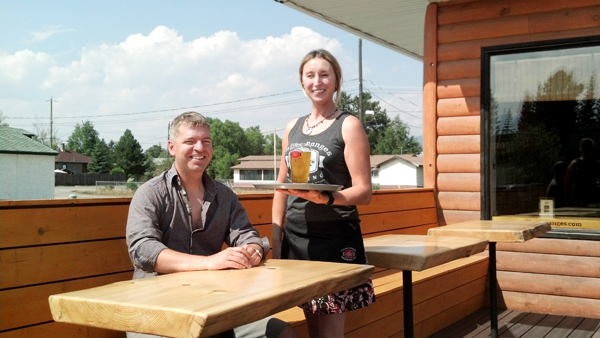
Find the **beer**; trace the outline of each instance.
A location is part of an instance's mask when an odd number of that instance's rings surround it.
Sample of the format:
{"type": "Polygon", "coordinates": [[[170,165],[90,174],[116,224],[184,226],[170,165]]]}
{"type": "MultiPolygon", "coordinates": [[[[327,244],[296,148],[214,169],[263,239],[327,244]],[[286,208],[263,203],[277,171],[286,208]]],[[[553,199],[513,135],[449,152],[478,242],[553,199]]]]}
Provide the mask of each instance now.
{"type": "Polygon", "coordinates": [[[290,154],[290,163],[291,177],[292,183],[308,183],[309,172],[310,166],[311,156],[311,152],[292,151],[290,154]]]}

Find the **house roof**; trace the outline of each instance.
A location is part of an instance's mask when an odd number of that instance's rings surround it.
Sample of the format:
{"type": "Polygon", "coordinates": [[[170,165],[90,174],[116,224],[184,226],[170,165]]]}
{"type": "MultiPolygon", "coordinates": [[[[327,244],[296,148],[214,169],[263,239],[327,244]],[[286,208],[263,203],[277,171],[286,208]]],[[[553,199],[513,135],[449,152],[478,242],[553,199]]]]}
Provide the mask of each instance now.
{"type": "Polygon", "coordinates": [[[429,2],[440,2],[436,0],[343,0],[275,0],[278,2],[349,32],[357,36],[391,49],[418,60],[423,60],[425,12],[429,2]]]}
{"type": "Polygon", "coordinates": [[[0,127],[0,153],[21,154],[44,155],[50,155],[55,156],[57,152],[38,141],[31,138],[34,134],[22,129],[7,127],[0,127]]]}
{"type": "Polygon", "coordinates": [[[408,162],[418,167],[423,165],[423,155],[371,155],[371,167],[374,168],[378,167],[388,162],[393,160],[398,159],[408,162]]]}
{"type": "Polygon", "coordinates": [[[72,151],[68,150],[64,149],[66,150],[61,150],[56,157],[55,161],[57,162],[74,163],[87,163],[91,162],[91,157],[72,151]]]}
{"type": "Polygon", "coordinates": [[[282,156],[277,154],[275,162],[272,155],[251,155],[238,159],[241,163],[230,168],[233,169],[253,170],[266,169],[273,169],[275,164],[279,166],[280,161],[282,156]]]}
{"type": "MultiPolygon", "coordinates": [[[[238,159],[239,164],[231,167],[231,169],[254,170],[269,169],[273,169],[274,166],[273,155],[252,155],[238,159]]],[[[387,162],[398,159],[408,162],[418,167],[423,165],[423,155],[371,155],[370,158],[371,168],[376,168],[387,162]]],[[[277,155],[276,160],[276,165],[279,166],[281,155],[277,155]]]]}

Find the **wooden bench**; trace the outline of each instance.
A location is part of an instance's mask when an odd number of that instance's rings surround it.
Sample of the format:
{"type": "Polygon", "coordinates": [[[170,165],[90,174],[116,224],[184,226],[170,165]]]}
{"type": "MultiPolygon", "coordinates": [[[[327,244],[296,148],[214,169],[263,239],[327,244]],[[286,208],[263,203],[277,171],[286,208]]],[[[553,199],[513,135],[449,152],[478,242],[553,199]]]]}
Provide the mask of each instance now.
{"type": "MultiPolygon", "coordinates": [[[[53,322],[49,310],[48,297],[53,294],[93,287],[131,278],[133,269],[128,256],[124,236],[130,198],[113,199],[8,201],[0,201],[0,324],[0,338],[27,337],[125,337],[124,333],[83,326],[53,322]]],[[[414,274],[415,332],[417,337],[425,337],[483,307],[487,262],[487,255],[477,255],[472,257],[414,274]]],[[[429,228],[438,226],[433,189],[375,191],[371,205],[360,207],[363,234],[370,236],[391,233],[426,234],[429,228]]],[[[373,277],[378,301],[373,306],[349,313],[346,328],[348,337],[388,336],[402,333],[402,280],[400,271],[378,268],[373,277]]],[[[239,196],[252,221],[263,236],[271,236],[271,216],[272,194],[239,196]]],[[[298,330],[301,337],[308,337],[303,315],[299,307],[281,312],[276,316],[292,323],[298,330]]]]}

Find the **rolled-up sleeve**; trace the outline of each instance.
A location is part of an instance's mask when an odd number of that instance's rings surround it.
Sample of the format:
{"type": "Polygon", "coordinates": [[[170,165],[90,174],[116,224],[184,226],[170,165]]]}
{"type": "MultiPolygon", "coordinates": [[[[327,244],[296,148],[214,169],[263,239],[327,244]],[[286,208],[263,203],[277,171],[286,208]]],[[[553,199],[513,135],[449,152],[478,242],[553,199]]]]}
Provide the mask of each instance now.
{"type": "Polygon", "coordinates": [[[157,258],[160,252],[167,248],[161,241],[163,235],[159,223],[161,210],[164,210],[164,201],[159,198],[159,195],[153,186],[149,184],[143,184],[136,192],[131,202],[127,219],[126,234],[126,239],[129,255],[132,262],[135,267],[149,273],[154,272],[154,267],[157,258]]]}

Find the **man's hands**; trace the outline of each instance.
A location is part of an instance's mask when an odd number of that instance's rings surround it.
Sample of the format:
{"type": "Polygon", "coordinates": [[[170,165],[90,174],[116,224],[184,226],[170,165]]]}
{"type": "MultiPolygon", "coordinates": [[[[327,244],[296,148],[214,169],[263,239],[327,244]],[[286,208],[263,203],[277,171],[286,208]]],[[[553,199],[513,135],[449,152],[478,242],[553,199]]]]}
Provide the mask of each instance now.
{"type": "Polygon", "coordinates": [[[232,268],[233,269],[247,269],[259,265],[262,259],[262,247],[255,244],[249,244],[239,247],[230,247],[214,255],[206,257],[208,265],[208,270],[216,270],[232,268]]]}

